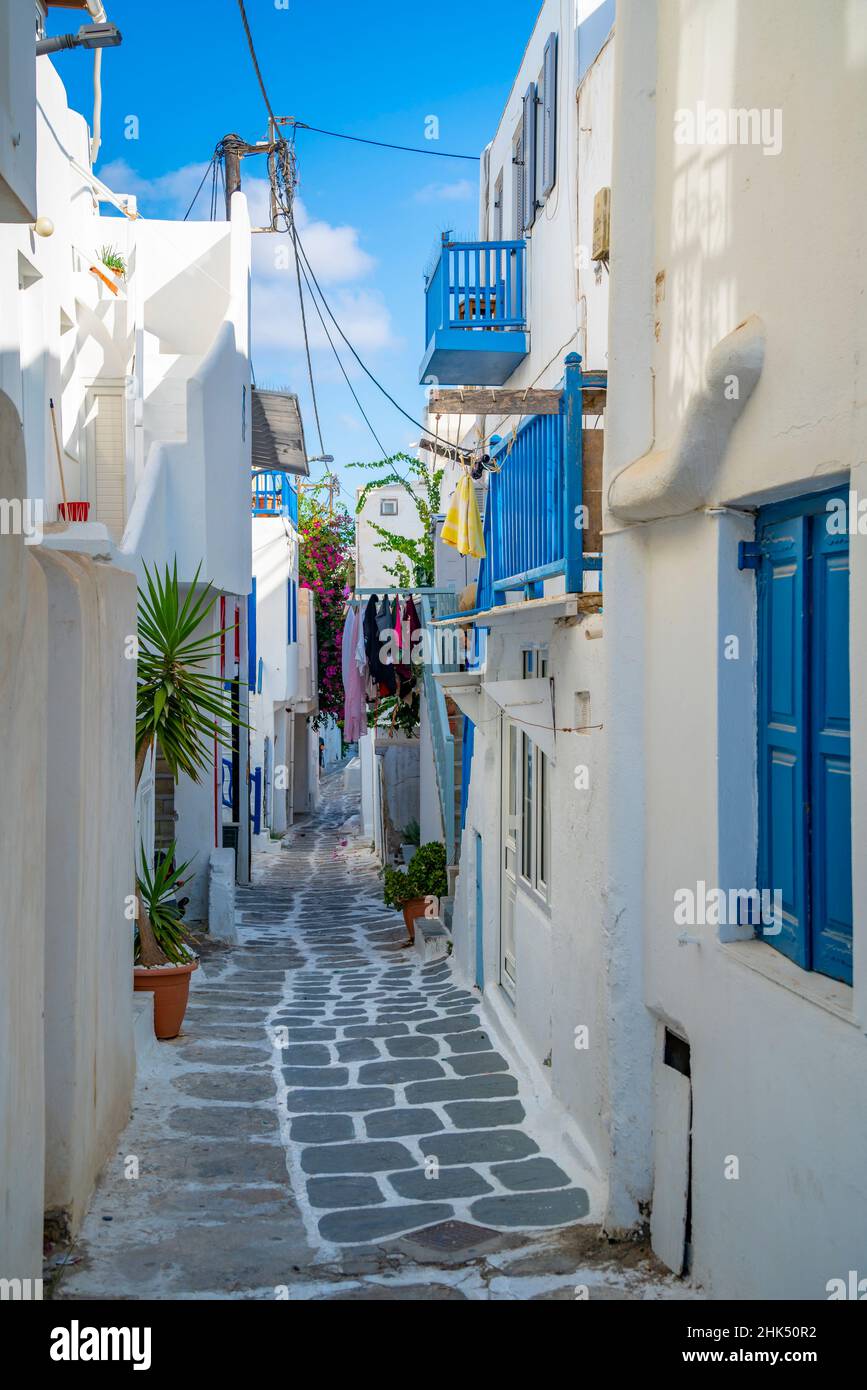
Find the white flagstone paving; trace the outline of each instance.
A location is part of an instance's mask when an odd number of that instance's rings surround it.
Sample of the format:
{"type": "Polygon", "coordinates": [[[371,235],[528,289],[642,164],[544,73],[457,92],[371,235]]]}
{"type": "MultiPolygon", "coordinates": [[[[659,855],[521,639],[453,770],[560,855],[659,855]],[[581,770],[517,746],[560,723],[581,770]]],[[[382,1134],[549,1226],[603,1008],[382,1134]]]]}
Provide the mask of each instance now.
{"type": "Polygon", "coordinates": [[[318,815],[257,862],[254,884],[239,893],[239,945],[207,954],[180,1039],[160,1046],[156,1062],[139,1078],[134,1115],[103,1178],[55,1297],[478,1298],[684,1297],[691,1292],[652,1263],[643,1245],[601,1242],[591,1196],[566,1154],[552,1152],[533,1121],[538,1112],[491,1036],[476,993],[457,986],[448,959],[425,967],[399,945],[405,936],[402,918],[383,907],[376,863],[355,829],[356,804],[331,777],[318,815]]]}

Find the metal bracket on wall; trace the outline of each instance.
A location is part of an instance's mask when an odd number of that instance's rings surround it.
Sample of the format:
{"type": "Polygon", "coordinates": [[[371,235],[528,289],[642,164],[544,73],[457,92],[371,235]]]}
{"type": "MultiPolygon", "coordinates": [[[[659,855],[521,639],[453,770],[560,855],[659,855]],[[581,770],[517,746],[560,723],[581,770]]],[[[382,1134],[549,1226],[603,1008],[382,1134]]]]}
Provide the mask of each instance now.
{"type": "Polygon", "coordinates": [[[738,570],[749,570],[758,570],[761,554],[761,547],[758,541],[739,541],[738,546],[738,570]]]}

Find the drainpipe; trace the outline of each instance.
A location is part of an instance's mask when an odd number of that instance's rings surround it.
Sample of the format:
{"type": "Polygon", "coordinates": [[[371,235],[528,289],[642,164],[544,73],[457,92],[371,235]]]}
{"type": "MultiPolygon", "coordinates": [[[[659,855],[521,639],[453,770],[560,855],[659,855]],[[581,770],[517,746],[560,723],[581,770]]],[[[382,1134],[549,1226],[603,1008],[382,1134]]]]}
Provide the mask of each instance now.
{"type": "MultiPolygon", "coordinates": [[[[90,157],[91,167],[96,162],[101,143],[101,108],[102,104],[101,71],[102,50],[97,48],[94,52],[94,94],[93,127],[90,151],[90,157]]],[[[101,23],[107,22],[106,12],[101,0],[86,0],[86,7],[94,22],[101,23]]]]}

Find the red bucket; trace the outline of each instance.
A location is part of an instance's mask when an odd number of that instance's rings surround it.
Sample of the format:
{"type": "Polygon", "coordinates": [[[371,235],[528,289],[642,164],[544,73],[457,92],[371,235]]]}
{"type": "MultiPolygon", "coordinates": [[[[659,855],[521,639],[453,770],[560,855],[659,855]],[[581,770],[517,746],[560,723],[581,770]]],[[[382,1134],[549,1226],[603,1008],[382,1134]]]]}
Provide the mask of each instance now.
{"type": "Polygon", "coordinates": [[[83,501],[75,501],[71,502],[63,503],[58,504],[58,511],[61,519],[72,522],[87,522],[89,514],[90,503],[83,501]]]}

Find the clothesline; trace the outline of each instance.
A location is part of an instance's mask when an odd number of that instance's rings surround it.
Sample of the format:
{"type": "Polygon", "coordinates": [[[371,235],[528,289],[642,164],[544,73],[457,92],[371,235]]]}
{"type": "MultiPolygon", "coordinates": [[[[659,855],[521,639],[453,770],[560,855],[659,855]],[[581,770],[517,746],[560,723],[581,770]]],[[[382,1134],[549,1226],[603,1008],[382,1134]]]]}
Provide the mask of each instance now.
{"type": "Polygon", "coordinates": [[[412,665],[413,640],[423,626],[412,595],[425,590],[392,588],[384,590],[357,590],[355,599],[348,602],[341,642],[341,658],[344,693],[344,738],[353,743],[367,728],[367,706],[372,705],[378,711],[380,698],[391,697],[409,706],[417,696],[417,677],[412,665]]]}

